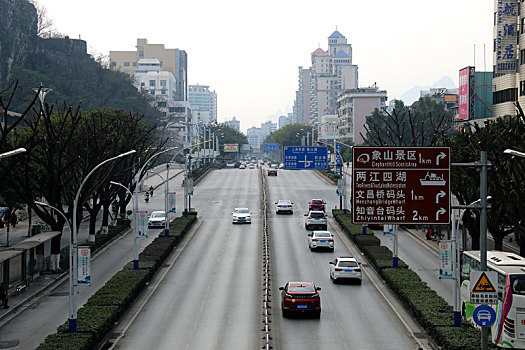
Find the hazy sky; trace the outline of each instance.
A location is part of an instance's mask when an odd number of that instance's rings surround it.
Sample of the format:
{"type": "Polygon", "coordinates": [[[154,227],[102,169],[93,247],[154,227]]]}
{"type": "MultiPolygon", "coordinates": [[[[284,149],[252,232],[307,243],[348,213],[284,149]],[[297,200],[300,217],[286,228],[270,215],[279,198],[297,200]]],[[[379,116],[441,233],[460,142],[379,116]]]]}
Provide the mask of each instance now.
{"type": "Polygon", "coordinates": [[[325,1],[268,0],[260,2],[241,0],[162,1],[108,0],[102,1],[40,0],[56,30],[71,37],[86,40],[89,51],[108,55],[110,50],[135,50],[136,38],[147,38],[148,42],[185,50],[188,55],[188,84],[209,85],[218,95],[218,121],[230,120],[234,116],[241,121],[241,130],[256,126],[277,115],[290,112],[298,85],[298,66],[310,67],[310,53],[319,47],[326,50],[328,46],[327,39],[337,27],[353,47],[353,63],[359,66],[359,87],[365,87],[377,82],[378,88],[388,91],[388,99],[398,98],[406,91],[416,85],[431,86],[443,76],[450,76],[457,86],[458,70],[474,63],[474,44],[476,48],[475,62],[477,70],[484,70],[484,43],[487,71],[492,69],[493,0],[451,0],[431,1],[425,0],[325,1]]]}

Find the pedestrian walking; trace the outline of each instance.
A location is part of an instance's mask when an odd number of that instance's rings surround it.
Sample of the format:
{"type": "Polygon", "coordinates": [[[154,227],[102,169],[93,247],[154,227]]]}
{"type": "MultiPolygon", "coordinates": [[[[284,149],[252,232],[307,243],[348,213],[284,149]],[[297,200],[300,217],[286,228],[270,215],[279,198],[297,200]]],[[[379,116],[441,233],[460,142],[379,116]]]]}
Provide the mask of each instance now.
{"type": "Polygon", "coordinates": [[[18,219],[15,213],[16,212],[12,212],[9,219],[10,223],[11,224],[13,228],[15,228],[17,223],[17,219],[18,219]]]}
{"type": "Polygon", "coordinates": [[[9,308],[8,303],[8,294],[3,281],[0,286],[0,300],[2,301],[4,308],[5,309],[9,308]]]}
{"type": "Polygon", "coordinates": [[[149,191],[150,196],[152,197],[153,195],[153,190],[154,190],[153,186],[150,186],[149,191]]]}

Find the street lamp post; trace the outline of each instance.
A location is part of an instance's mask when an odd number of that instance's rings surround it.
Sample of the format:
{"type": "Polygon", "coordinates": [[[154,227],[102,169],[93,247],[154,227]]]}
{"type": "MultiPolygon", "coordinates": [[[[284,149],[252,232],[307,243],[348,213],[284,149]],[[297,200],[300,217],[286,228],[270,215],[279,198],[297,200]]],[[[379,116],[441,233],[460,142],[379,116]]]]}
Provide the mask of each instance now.
{"type": "MultiPolygon", "coordinates": [[[[141,167],[139,171],[136,175],[135,189],[134,193],[135,193],[134,197],[135,201],[135,207],[136,209],[134,213],[134,218],[137,223],[138,223],[138,183],[140,179],[140,176],[145,168],[153,158],[163,153],[176,149],[178,147],[171,147],[164,150],[158,152],[154,154],[144,162],[143,166],[141,167]]],[[[138,270],[139,266],[138,255],[137,253],[137,256],[134,256],[133,264],[133,268],[134,270],[138,270]]]]}
{"type": "Polygon", "coordinates": [[[26,150],[25,148],[20,148],[0,154],[0,159],[5,158],[16,155],[27,151],[26,150]]]}
{"type": "Polygon", "coordinates": [[[78,284],[77,253],[77,248],[78,244],[77,237],[77,212],[78,202],[80,198],[81,191],[88,178],[98,169],[103,165],[111,161],[116,160],[136,152],[135,150],[132,150],[108,159],[100,163],[89,172],[80,185],[73,203],[73,224],[72,245],[70,242],[70,257],[73,261],[73,280],[71,293],[73,294],[73,312],[69,321],[69,333],[77,333],[77,305],[76,296],[78,284]]]}
{"type": "Polygon", "coordinates": [[[35,204],[48,207],[54,210],[63,217],[65,221],[68,225],[70,230],[70,241],[69,264],[69,292],[70,290],[69,297],[69,316],[71,320],[75,317],[73,311],[73,296],[72,292],[73,288],[73,264],[71,251],[72,231],[73,233],[72,227],[70,222],[66,216],[62,211],[55,207],[43,202],[34,201],[35,204]]]}

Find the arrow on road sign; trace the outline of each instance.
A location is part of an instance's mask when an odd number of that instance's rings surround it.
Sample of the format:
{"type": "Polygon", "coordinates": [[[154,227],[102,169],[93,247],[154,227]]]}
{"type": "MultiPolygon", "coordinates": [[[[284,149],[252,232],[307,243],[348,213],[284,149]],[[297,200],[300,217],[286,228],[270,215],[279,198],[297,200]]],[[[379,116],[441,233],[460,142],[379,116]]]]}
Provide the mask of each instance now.
{"type": "Polygon", "coordinates": [[[447,155],[443,152],[439,152],[441,153],[437,155],[436,158],[436,165],[439,165],[440,161],[440,159],[444,159],[446,156],[447,155]]]}
{"type": "Polygon", "coordinates": [[[446,213],[446,209],[442,208],[440,208],[436,213],[436,220],[439,220],[439,216],[442,214],[446,213]]]}
{"type": "Polygon", "coordinates": [[[447,194],[445,192],[441,190],[436,196],[436,204],[439,203],[439,198],[441,197],[443,197],[447,194]]]}

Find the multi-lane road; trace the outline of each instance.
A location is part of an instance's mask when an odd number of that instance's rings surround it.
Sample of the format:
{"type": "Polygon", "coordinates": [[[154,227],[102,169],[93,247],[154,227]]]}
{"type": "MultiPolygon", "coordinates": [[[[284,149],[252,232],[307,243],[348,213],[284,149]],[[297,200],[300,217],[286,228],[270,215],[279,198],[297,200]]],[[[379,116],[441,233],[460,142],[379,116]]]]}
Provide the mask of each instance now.
{"type": "MultiPolygon", "coordinates": [[[[195,189],[191,204],[199,211],[200,225],[176,260],[168,265],[165,277],[129,324],[120,324],[119,331],[124,332],[115,348],[124,349],[154,348],[159,349],[262,349],[262,289],[261,186],[258,169],[222,169],[209,174],[195,189]],[[249,207],[253,214],[252,225],[232,225],[230,212],[236,207],[249,207]]],[[[272,346],[276,349],[415,349],[416,342],[373,284],[365,278],[362,285],[333,284],[329,277],[329,262],[338,256],[351,255],[347,247],[337,235],[335,252],[311,252],[307,246],[307,232],[304,227],[304,217],[309,199],[320,198],[327,200],[328,213],[336,204],[335,188],[310,171],[279,170],[278,176],[267,178],[270,207],[269,225],[271,249],[272,283],[272,346]],[[313,281],[321,287],[322,314],[320,319],[306,318],[285,319],[281,316],[279,287],[291,280],[313,281]],[[292,199],[295,209],[294,215],[276,215],[273,203],[280,199],[292,199]]],[[[335,232],[335,227],[328,227],[335,232]]]]}

